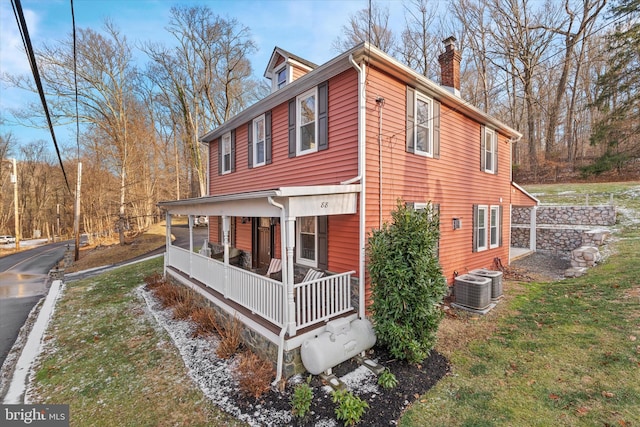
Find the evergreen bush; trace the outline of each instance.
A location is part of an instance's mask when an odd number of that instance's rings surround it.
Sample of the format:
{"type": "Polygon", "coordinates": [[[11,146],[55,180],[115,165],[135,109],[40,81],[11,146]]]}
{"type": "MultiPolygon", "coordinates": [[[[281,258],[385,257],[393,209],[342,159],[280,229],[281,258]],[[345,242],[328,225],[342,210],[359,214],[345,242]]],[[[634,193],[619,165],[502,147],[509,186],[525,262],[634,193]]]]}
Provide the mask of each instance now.
{"type": "Polygon", "coordinates": [[[378,339],[395,357],[413,362],[420,362],[427,358],[436,341],[436,334],[442,315],[441,304],[446,293],[447,285],[437,258],[439,233],[438,216],[430,202],[424,209],[415,210],[398,201],[397,208],[392,213],[392,222],[384,224],[381,230],[375,230],[369,238],[368,247],[368,268],[372,284],[372,310],[374,327],[378,339]]]}

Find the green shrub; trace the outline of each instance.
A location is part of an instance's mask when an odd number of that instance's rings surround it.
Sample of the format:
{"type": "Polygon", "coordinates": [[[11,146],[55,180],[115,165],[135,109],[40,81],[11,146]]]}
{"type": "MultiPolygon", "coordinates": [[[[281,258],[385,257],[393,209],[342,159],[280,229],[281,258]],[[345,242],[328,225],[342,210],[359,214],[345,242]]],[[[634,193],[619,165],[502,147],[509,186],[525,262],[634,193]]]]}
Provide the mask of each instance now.
{"type": "Polygon", "coordinates": [[[345,425],[352,426],[359,422],[365,412],[369,407],[368,403],[346,390],[335,390],[332,395],[333,402],[338,404],[335,410],[336,418],[339,420],[344,421],[345,425]]]}
{"type": "Polygon", "coordinates": [[[392,222],[384,224],[382,230],[375,230],[369,238],[368,247],[368,269],[371,277],[373,301],[371,306],[376,334],[380,343],[386,346],[395,357],[413,362],[424,361],[436,343],[436,334],[442,315],[440,305],[446,293],[447,287],[437,256],[439,234],[437,214],[430,202],[423,211],[407,207],[399,201],[396,209],[392,213],[392,222]]]}
{"type": "Polygon", "coordinates": [[[311,379],[310,375],[305,383],[301,383],[295,386],[294,392],[291,398],[292,412],[296,417],[303,418],[309,412],[313,398],[313,391],[309,384],[311,379]]]}
{"type": "Polygon", "coordinates": [[[398,383],[398,381],[396,377],[389,369],[385,369],[380,375],[377,382],[379,385],[386,389],[388,389],[396,387],[398,383]]]}

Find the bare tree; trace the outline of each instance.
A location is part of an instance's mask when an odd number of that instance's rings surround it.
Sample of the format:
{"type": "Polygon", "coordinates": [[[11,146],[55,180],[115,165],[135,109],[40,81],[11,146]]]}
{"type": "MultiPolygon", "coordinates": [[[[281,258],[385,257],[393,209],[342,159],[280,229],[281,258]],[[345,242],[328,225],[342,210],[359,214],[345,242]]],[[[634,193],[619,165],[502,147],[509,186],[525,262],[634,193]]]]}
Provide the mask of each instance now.
{"type": "Polygon", "coordinates": [[[412,0],[404,6],[405,12],[405,26],[401,36],[401,41],[397,47],[397,56],[407,65],[421,74],[427,77],[435,80],[439,72],[437,57],[438,57],[439,49],[433,47],[439,46],[441,37],[432,31],[432,27],[436,17],[437,7],[429,5],[429,0],[412,0]]]}
{"type": "Polygon", "coordinates": [[[381,7],[373,1],[371,1],[368,8],[363,9],[350,16],[348,23],[342,27],[342,31],[343,35],[335,40],[332,45],[333,49],[339,52],[345,51],[365,41],[370,43],[385,52],[390,54],[394,51],[395,41],[393,33],[389,28],[389,11],[388,7],[381,7]]]}
{"type": "Polygon", "coordinates": [[[538,27],[531,27],[532,30],[543,29],[551,33],[561,35],[564,40],[561,52],[563,53],[560,63],[561,72],[555,87],[555,95],[549,102],[545,136],[545,152],[548,157],[556,150],[556,133],[560,112],[561,104],[566,93],[569,76],[573,65],[575,65],[574,71],[578,75],[584,51],[584,39],[590,32],[600,13],[605,7],[607,0],[586,0],[582,2],[580,10],[573,10],[571,0],[564,0],[564,7],[565,15],[563,24],[559,26],[548,26],[543,24],[538,27]],[[578,62],[574,62],[574,52],[577,46],[578,50],[578,62]]]}
{"type": "Polygon", "coordinates": [[[246,56],[255,50],[248,28],[241,25],[234,19],[228,20],[217,16],[206,6],[191,7],[175,7],[171,9],[171,19],[167,29],[177,42],[175,47],[171,48],[157,44],[146,44],[145,50],[151,59],[148,74],[159,89],[158,96],[164,108],[171,110],[169,116],[174,122],[175,136],[180,138],[188,157],[190,166],[198,188],[197,196],[206,194],[206,161],[202,146],[197,139],[199,135],[216,127],[247,106],[263,88],[251,78],[251,66],[246,56]]]}
{"type": "MultiPolygon", "coordinates": [[[[528,0],[497,0],[489,6],[494,25],[491,32],[492,40],[492,47],[487,50],[488,56],[492,62],[506,73],[507,78],[511,78],[513,94],[516,93],[516,83],[523,99],[526,119],[525,129],[525,136],[528,147],[528,157],[530,169],[537,173],[538,160],[537,155],[540,135],[536,120],[540,113],[537,104],[535,80],[538,74],[541,63],[553,39],[553,34],[540,28],[550,19],[557,15],[552,11],[552,4],[533,10],[528,0]]],[[[517,108],[516,103],[519,97],[511,96],[511,108],[517,108]]]]}

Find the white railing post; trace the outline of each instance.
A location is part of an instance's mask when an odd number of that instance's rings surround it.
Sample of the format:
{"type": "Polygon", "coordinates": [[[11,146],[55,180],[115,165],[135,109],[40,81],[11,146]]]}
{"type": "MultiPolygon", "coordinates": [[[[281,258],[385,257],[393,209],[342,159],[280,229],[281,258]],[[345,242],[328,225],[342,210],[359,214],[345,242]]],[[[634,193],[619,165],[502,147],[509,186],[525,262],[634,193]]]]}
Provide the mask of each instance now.
{"type": "Polygon", "coordinates": [[[285,289],[287,296],[286,316],[285,318],[287,322],[290,336],[294,336],[296,333],[296,317],[295,319],[296,308],[294,298],[294,260],[295,236],[295,217],[287,217],[285,222],[287,243],[286,241],[286,265],[287,269],[285,289]]]}
{"type": "Polygon", "coordinates": [[[224,257],[223,255],[224,269],[224,282],[223,287],[224,291],[223,294],[227,299],[229,288],[229,276],[228,272],[229,260],[229,234],[230,226],[229,217],[223,214],[222,218],[224,257]]]}

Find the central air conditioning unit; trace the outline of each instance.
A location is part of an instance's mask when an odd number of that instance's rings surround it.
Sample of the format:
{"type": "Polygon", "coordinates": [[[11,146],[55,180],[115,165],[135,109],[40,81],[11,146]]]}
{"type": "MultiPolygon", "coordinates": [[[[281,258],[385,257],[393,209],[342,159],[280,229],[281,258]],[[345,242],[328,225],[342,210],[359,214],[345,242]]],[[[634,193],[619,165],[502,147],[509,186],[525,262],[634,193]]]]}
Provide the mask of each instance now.
{"type": "Polygon", "coordinates": [[[488,307],[491,303],[491,286],[492,282],[489,278],[468,274],[464,274],[455,278],[454,283],[454,287],[455,303],[473,309],[482,310],[488,307]]]}
{"type": "Polygon", "coordinates": [[[501,271],[497,271],[486,269],[477,269],[469,272],[469,274],[488,278],[492,279],[491,294],[491,299],[496,302],[503,294],[503,274],[501,271]]]}

